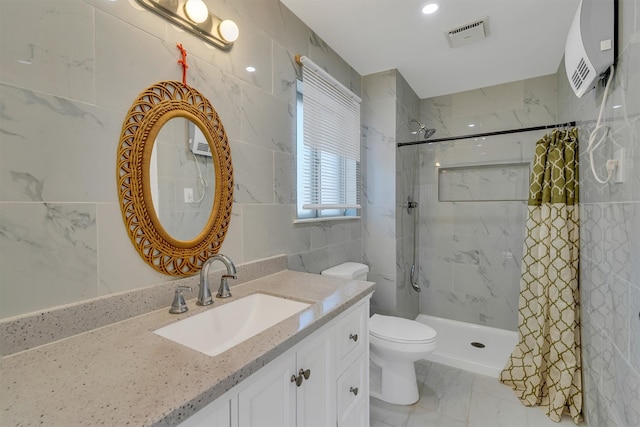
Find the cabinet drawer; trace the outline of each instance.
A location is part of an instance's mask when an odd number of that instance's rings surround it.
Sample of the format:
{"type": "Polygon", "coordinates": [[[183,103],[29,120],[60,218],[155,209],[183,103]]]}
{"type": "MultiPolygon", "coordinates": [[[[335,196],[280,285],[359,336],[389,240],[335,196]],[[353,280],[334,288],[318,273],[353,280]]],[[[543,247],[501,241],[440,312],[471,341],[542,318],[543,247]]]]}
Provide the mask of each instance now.
{"type": "Polygon", "coordinates": [[[368,330],[365,323],[368,319],[367,306],[363,305],[340,321],[338,328],[338,340],[337,345],[340,369],[343,369],[350,364],[353,360],[365,347],[368,343],[368,330]]]}
{"type": "Polygon", "coordinates": [[[337,409],[338,419],[342,420],[346,414],[364,398],[368,392],[368,386],[365,375],[368,364],[366,358],[360,356],[339,378],[337,384],[337,409]]]}

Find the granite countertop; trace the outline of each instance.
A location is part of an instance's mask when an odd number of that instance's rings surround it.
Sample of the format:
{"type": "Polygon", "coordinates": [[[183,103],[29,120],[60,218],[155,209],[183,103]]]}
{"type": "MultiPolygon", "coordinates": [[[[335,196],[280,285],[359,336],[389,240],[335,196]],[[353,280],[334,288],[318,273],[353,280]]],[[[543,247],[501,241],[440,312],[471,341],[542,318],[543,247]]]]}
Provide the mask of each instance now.
{"type": "Polygon", "coordinates": [[[216,299],[213,306],[199,308],[192,299],[187,301],[189,312],[179,315],[169,314],[166,308],[5,357],[0,360],[0,417],[2,425],[31,425],[38,424],[54,426],[97,425],[175,425],[195,413],[373,291],[373,283],[332,278],[306,273],[285,271],[232,287],[233,297],[226,300],[216,299]],[[310,303],[310,307],[218,356],[208,356],[152,333],[158,328],[208,309],[215,308],[257,291],[310,303]]]}

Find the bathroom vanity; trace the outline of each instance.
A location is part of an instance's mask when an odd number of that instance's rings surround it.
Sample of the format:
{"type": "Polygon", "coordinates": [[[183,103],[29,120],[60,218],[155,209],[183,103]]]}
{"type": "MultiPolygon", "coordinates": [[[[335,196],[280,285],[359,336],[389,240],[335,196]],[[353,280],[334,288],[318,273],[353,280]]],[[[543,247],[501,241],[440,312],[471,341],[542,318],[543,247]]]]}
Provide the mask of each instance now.
{"type": "Polygon", "coordinates": [[[373,283],[332,278],[286,270],[232,287],[233,298],[215,301],[213,307],[219,307],[255,293],[262,293],[308,303],[309,307],[216,356],[210,356],[155,334],[155,330],[210,309],[196,306],[193,300],[188,301],[189,312],[178,315],[168,314],[168,307],[5,357],[0,362],[0,408],[3,424],[10,425],[149,425],[292,426],[324,426],[328,425],[365,426],[368,422],[368,301],[374,289],[373,283]]]}
{"type": "Polygon", "coordinates": [[[294,426],[317,427],[335,426],[364,427],[368,425],[368,342],[367,323],[369,310],[368,298],[364,299],[293,347],[238,385],[182,423],[181,427],[213,426],[218,427],[258,427],[275,426],[290,427],[294,426]]]}

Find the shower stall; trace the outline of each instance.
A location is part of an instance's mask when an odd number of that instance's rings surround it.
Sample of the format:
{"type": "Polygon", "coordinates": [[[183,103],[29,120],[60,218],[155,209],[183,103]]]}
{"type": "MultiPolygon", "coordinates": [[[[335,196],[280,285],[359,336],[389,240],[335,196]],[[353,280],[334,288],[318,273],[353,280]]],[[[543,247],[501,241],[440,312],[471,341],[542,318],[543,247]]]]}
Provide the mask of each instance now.
{"type": "Polygon", "coordinates": [[[404,190],[416,205],[414,212],[404,213],[407,224],[417,217],[414,231],[405,226],[402,231],[416,236],[415,252],[403,253],[411,259],[400,260],[402,265],[416,264],[419,272],[416,285],[420,288],[418,320],[436,328],[441,349],[433,353],[433,360],[497,377],[517,341],[519,286],[527,212],[528,183],[535,142],[545,131],[539,130],[512,134],[467,138],[442,138],[414,145],[399,145],[400,157],[412,157],[416,166],[411,182],[403,181],[412,187],[404,190]]]}
{"type": "MultiPolygon", "coordinates": [[[[488,353],[493,346],[485,336],[508,334],[505,353],[498,365],[503,365],[517,340],[519,281],[526,221],[529,169],[537,139],[546,134],[545,130],[467,138],[454,138],[474,133],[533,127],[557,122],[556,76],[542,77],[474,91],[420,100],[396,70],[364,77],[363,90],[369,97],[363,102],[364,194],[365,213],[362,239],[364,259],[373,271],[371,278],[377,285],[372,301],[372,311],[423,320],[425,316],[462,323],[472,334],[462,345],[465,350],[488,353]],[[425,139],[434,143],[406,145],[401,144],[425,139]],[[472,347],[471,342],[485,344],[484,348],[472,347]],[[487,328],[480,339],[479,328],[487,328]]],[[[437,325],[440,336],[464,334],[444,331],[448,324],[437,325]]]]}
{"type": "Polygon", "coordinates": [[[420,295],[420,312],[460,321],[515,331],[517,327],[517,321],[520,269],[526,221],[529,167],[534,151],[535,136],[520,133],[519,137],[487,137],[420,145],[418,149],[420,164],[417,197],[420,207],[419,236],[420,284],[423,290],[420,295]]]}

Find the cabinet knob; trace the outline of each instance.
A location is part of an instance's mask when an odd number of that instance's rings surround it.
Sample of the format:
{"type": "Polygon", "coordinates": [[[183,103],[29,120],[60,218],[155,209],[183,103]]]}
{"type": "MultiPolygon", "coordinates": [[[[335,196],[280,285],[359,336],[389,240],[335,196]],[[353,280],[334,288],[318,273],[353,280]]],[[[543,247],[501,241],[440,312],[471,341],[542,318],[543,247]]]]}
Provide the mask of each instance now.
{"type": "Polygon", "coordinates": [[[350,387],[349,391],[355,395],[353,396],[357,396],[358,392],[358,388],[350,387]]]}
{"type": "Polygon", "coordinates": [[[349,339],[351,339],[355,342],[357,342],[358,338],[358,334],[350,334],[349,337],[349,339]]]}
{"type": "Polygon", "coordinates": [[[291,383],[295,382],[297,387],[300,387],[303,381],[303,379],[301,375],[295,376],[296,375],[292,375],[290,381],[291,383]]]}
{"type": "Polygon", "coordinates": [[[299,375],[299,376],[303,376],[305,380],[308,380],[310,376],[310,369],[305,370],[301,369],[300,368],[299,375]]]}

